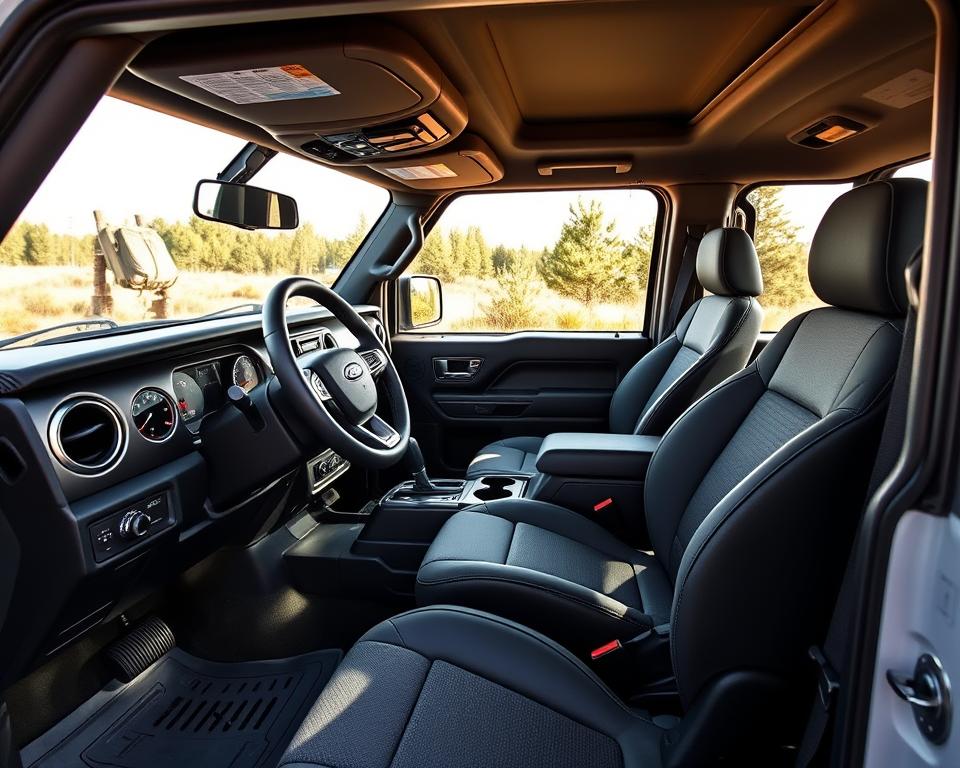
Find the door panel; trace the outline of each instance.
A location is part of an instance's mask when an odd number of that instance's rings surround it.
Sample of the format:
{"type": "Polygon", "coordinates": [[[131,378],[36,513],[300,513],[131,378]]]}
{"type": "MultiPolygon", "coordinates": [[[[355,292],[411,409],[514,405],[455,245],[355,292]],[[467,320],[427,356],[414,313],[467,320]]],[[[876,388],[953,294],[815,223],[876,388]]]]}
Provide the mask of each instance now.
{"type": "Polygon", "coordinates": [[[960,737],[956,706],[957,682],[960,678],[960,597],[960,519],[954,514],[942,517],[910,511],[898,522],[889,563],[871,701],[865,764],[879,768],[903,768],[960,765],[960,737]],[[914,706],[896,695],[887,677],[888,670],[904,678],[913,679],[918,658],[925,655],[936,659],[946,673],[945,702],[942,714],[946,721],[945,732],[941,732],[933,711],[927,710],[926,733],[922,732],[914,715],[914,706]]]}
{"type": "Polygon", "coordinates": [[[532,435],[540,436],[559,431],[606,431],[610,399],[619,380],[651,348],[650,340],[640,333],[593,333],[525,332],[505,335],[465,334],[398,334],[392,338],[394,360],[405,386],[414,424],[413,428],[433,472],[460,476],[477,451],[490,441],[509,436],[532,435]]]}

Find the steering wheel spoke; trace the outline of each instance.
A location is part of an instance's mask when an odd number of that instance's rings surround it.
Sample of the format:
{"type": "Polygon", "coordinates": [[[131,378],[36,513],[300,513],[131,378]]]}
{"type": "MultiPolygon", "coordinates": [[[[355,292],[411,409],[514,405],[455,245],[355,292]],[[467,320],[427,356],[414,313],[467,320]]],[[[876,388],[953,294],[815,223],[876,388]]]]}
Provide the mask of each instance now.
{"type": "Polygon", "coordinates": [[[389,448],[396,446],[401,441],[401,435],[388,423],[377,415],[375,414],[368,420],[357,428],[366,437],[373,440],[375,444],[389,448]]]}
{"type": "Polygon", "coordinates": [[[376,378],[386,369],[387,363],[387,357],[385,352],[381,349],[374,347],[360,349],[356,351],[367,367],[371,376],[376,378]]]}
{"type": "Polygon", "coordinates": [[[321,403],[325,404],[333,399],[317,373],[307,368],[302,370],[304,377],[307,381],[310,388],[313,393],[321,403]]]}

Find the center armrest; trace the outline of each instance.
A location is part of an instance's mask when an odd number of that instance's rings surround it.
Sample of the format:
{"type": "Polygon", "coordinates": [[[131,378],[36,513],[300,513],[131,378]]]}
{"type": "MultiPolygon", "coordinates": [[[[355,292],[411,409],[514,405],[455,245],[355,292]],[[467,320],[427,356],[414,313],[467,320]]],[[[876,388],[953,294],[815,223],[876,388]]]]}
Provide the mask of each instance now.
{"type": "Polygon", "coordinates": [[[539,451],[536,462],[537,469],[541,474],[563,477],[643,480],[651,457],[659,444],[661,438],[653,436],[598,433],[554,433],[545,438],[539,451]]]}

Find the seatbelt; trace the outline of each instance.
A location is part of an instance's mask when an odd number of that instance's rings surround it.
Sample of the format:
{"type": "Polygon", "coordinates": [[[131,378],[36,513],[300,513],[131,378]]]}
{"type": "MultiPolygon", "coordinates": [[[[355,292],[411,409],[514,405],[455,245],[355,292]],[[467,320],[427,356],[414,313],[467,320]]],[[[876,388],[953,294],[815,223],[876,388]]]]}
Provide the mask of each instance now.
{"type": "MultiPolygon", "coordinates": [[[[828,734],[835,722],[841,690],[841,681],[846,679],[851,651],[851,631],[855,613],[856,594],[853,573],[854,557],[850,555],[823,647],[812,646],[808,654],[818,666],[817,692],[797,754],[796,768],[807,768],[821,761],[826,744],[830,741],[828,734]]],[[[917,319],[915,295],[912,289],[919,284],[919,253],[907,268],[908,291],[911,295],[900,354],[877,455],[868,487],[868,502],[893,469],[901,451],[905,430],[917,319]]],[[[858,551],[856,541],[850,553],[858,551]]]]}
{"type": "Polygon", "coordinates": [[[695,273],[697,254],[700,242],[705,234],[706,227],[702,225],[687,225],[686,230],[686,238],[680,267],[664,326],[664,337],[668,336],[676,328],[695,273]]]}

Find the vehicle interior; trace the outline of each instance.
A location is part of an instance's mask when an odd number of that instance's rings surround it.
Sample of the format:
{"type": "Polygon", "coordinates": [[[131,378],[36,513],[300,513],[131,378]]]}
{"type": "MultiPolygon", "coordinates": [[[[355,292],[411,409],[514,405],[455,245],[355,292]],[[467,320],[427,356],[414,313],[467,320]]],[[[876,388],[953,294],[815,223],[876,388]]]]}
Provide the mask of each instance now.
{"type": "MultiPolygon", "coordinates": [[[[822,645],[868,502],[897,459],[883,448],[919,304],[920,263],[935,215],[928,167],[939,172],[937,111],[957,95],[943,78],[942,8],[919,0],[548,1],[199,3],[147,0],[135,3],[21,3],[0,20],[0,163],[9,182],[0,196],[0,232],[10,229],[96,107],[143,111],[229,137],[239,152],[191,167],[197,187],[181,190],[204,232],[302,231],[310,210],[338,203],[268,182],[269,169],[293,161],[374,190],[385,202],[333,271],[274,268],[264,295],[235,292],[227,310],[120,324],[99,313],[48,337],[29,329],[0,344],[0,764],[5,768],[196,766],[596,766],[795,765],[817,686],[810,649],[822,645]],[[478,277],[437,276],[431,251],[467,207],[489,205],[491,225],[536,244],[539,195],[595,196],[645,206],[648,254],[629,323],[597,321],[626,277],[579,279],[589,261],[557,244],[497,299],[519,308],[523,293],[585,296],[573,329],[562,314],[495,328],[456,318],[490,309],[466,290],[507,274],[496,262],[478,277]],[[816,212],[798,273],[807,304],[776,304],[763,189],[803,185],[816,212]]],[[[117,286],[123,257],[155,246],[139,220],[95,253],[117,286]]],[[[131,121],[128,138],[160,173],[187,149],[139,136],[131,121]]],[[[151,223],[179,262],[170,232],[151,223]]],[[[280,249],[302,242],[264,233],[280,249]]]]}

